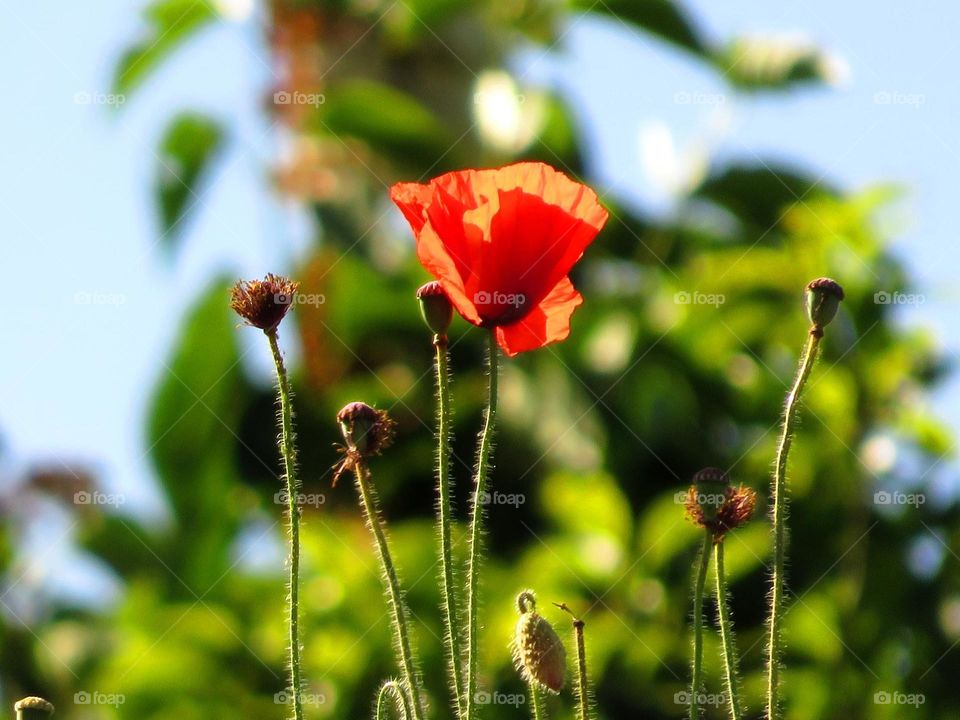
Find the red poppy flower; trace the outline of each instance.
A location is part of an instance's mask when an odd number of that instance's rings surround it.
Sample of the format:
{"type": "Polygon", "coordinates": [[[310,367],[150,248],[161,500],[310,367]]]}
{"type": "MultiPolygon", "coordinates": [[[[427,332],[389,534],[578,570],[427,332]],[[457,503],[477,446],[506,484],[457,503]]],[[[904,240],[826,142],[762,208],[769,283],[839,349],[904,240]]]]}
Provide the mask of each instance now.
{"type": "Polygon", "coordinates": [[[456,171],[440,176],[427,184],[400,183],[391,187],[391,197],[409,221],[416,237],[419,261],[441,284],[456,309],[468,321],[480,327],[495,328],[498,343],[509,356],[565,339],[569,335],[571,314],[583,301],[567,275],[609,217],[592,190],[545,164],[525,162],[497,169],[456,171]]]}

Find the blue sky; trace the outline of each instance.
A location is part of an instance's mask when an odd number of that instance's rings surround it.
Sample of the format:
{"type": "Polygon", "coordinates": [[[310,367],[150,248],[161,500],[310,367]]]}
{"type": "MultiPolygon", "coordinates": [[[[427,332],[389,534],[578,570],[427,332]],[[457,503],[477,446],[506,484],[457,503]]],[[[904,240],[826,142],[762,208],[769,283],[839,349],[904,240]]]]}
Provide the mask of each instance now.
{"type": "MultiPolygon", "coordinates": [[[[0,257],[7,273],[6,352],[0,355],[0,466],[8,478],[27,462],[87,464],[100,473],[110,491],[124,493],[133,511],[148,511],[154,499],[142,430],[148,389],[154,386],[185,306],[200,283],[218,268],[240,277],[284,266],[303,244],[307,229],[296,208],[271,196],[266,173],[280,147],[261,111],[261,99],[271,80],[257,26],[251,21],[223,23],[188,46],[117,114],[102,102],[115,58],[140,27],[134,0],[102,0],[92,3],[7,3],[0,11],[1,76],[8,109],[2,120],[0,216],[0,257]],[[156,241],[151,189],[152,154],[167,118],[188,107],[205,110],[230,122],[229,149],[175,264],[165,262],[156,241]]],[[[960,296],[955,284],[959,259],[954,236],[958,104],[955,31],[960,5],[871,4],[869,19],[861,6],[817,0],[802,4],[693,1],[686,4],[717,41],[745,31],[805,34],[836,55],[846,69],[838,87],[771,98],[736,98],[697,62],[609,21],[577,20],[564,41],[566,55],[557,59],[531,55],[520,64],[528,80],[558,82],[588,126],[598,184],[657,212],[671,213],[671,198],[642,157],[643,137],[661,138],[668,131],[680,157],[692,147],[705,144],[721,157],[797,159],[826,174],[826,180],[854,190],[882,180],[902,183],[909,191],[899,211],[895,249],[913,268],[926,302],[902,310],[901,322],[933,327],[951,353],[960,350],[960,296]],[[673,102],[676,91],[725,94],[722,110],[673,102]],[[884,92],[922,97],[914,104],[877,105],[876,94],[884,92]],[[643,92],[624,94],[622,73],[629,73],[643,92]]],[[[960,384],[955,379],[930,402],[960,430],[960,384]]],[[[266,373],[266,358],[251,352],[253,367],[266,373]]]]}

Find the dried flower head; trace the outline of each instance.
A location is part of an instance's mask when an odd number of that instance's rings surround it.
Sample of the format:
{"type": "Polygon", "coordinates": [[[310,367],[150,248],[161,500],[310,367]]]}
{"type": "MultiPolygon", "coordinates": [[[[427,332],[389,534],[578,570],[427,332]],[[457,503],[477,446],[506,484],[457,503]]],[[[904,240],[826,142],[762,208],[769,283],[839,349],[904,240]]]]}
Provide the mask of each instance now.
{"type": "Polygon", "coordinates": [[[446,293],[438,281],[431,281],[421,286],[416,292],[416,296],[420,303],[421,314],[428,328],[439,338],[444,338],[453,318],[454,309],[446,293]]]}
{"type": "Polygon", "coordinates": [[[384,410],[378,410],[362,402],[352,402],[343,407],[336,416],[346,444],[339,449],[345,456],[336,467],[333,482],[335,484],[343,472],[355,469],[365,457],[378,455],[392,443],[395,433],[395,423],[384,410]]]}
{"type": "Polygon", "coordinates": [[[834,280],[825,277],[811,281],[806,287],[806,302],[808,317],[813,326],[811,333],[822,335],[823,328],[830,323],[837,313],[840,303],[844,298],[844,292],[841,286],[834,280]]]}
{"type": "Polygon", "coordinates": [[[534,593],[528,589],[518,594],[517,601],[520,617],[517,623],[512,645],[514,660],[518,671],[526,682],[535,682],[548,691],[555,694],[560,692],[565,684],[566,668],[566,652],[561,640],[549,622],[535,611],[536,602],[534,593]]]}
{"type": "Polygon", "coordinates": [[[715,468],[706,468],[696,474],[686,496],[685,503],[686,514],[696,525],[712,531],[715,542],[721,541],[726,533],[745,524],[753,514],[756,502],[756,492],[742,485],[738,487],[731,486],[727,474],[715,468]]]}
{"type": "Polygon", "coordinates": [[[287,313],[300,284],[284,277],[268,273],[263,280],[238,281],[231,290],[231,308],[250,325],[269,333],[276,329],[287,313]]]}

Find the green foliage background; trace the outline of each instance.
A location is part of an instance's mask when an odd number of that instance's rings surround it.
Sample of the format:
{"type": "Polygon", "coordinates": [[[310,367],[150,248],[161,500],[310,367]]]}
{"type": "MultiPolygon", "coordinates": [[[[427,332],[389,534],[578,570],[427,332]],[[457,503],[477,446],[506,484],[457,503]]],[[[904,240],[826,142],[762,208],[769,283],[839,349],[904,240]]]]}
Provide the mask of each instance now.
{"type": "MultiPolygon", "coordinates": [[[[690,576],[697,538],[675,497],[698,468],[716,464],[759,491],[764,508],[779,414],[807,328],[800,300],[805,282],[824,274],[839,279],[848,293],[805,397],[790,475],[793,494],[786,697],[788,719],[957,717],[958,625],[942,619],[958,609],[956,564],[945,563],[930,577],[916,577],[906,563],[912,541],[932,534],[952,553],[957,543],[957,508],[928,504],[890,512],[872,499],[879,488],[923,489],[927,473],[951,446],[947,432],[925,409],[924,396],[946,369],[930,337],[895,326],[874,292],[910,289],[905,269],[887,250],[875,220],[894,193],[880,186],[852,194],[820,183],[821,170],[753,160],[715,166],[673,220],[654,219],[606,195],[612,219],[574,274],[586,299],[567,342],[505,362],[493,488],[526,501],[490,507],[490,559],[484,574],[482,687],[489,692],[522,693],[507,651],[516,591],[532,586],[544,604],[562,600],[586,617],[589,660],[601,718],[682,716],[674,697],[688,682],[690,576]],[[891,433],[908,460],[878,478],[863,461],[864,442],[891,433]],[[875,692],[924,693],[917,709],[876,704],[875,692]],[[723,304],[679,304],[676,294],[722,294],[723,304]]],[[[574,13],[600,13],[662,42],[663,53],[687,53],[729,80],[732,92],[780,92],[823,80],[823,59],[809,48],[775,56],[742,41],[718,47],[670,0],[599,2],[404,0],[390,9],[359,3],[285,1],[271,9],[319,18],[332,58],[357,39],[345,61],[325,70],[324,99],[296,129],[319,144],[344,191],[315,203],[317,241],[291,274],[326,302],[301,306],[283,328],[282,343],[300,359],[293,365],[305,491],[325,500],[305,513],[305,667],[311,690],[326,700],[307,709],[308,717],[367,718],[377,683],[395,673],[378,576],[351,485],[330,486],[336,409],[357,398],[389,410],[400,425],[396,446],[373,466],[417,628],[415,634],[436,717],[446,713],[432,516],[433,401],[430,344],[412,295],[424,278],[400,223],[371,222],[388,211],[386,183],[427,178],[449,169],[535,158],[590,181],[580,124],[562,97],[550,94],[546,118],[530,145],[512,154],[488,146],[473,126],[474,69],[506,67],[513,51],[533,45],[551,52],[574,13]]],[[[228,311],[228,278],[211,278],[186,317],[153,393],[144,436],[173,521],[159,531],[110,512],[78,515],[82,546],[123,580],[122,601],[100,612],[55,604],[32,635],[15,623],[0,625],[0,663],[10,694],[45,691],[67,717],[200,720],[283,717],[273,695],[285,685],[282,566],[266,569],[244,562],[244,550],[282,538],[272,388],[250,379],[247,354],[267,351],[228,311]],[[72,704],[77,690],[124,694],[121,706],[86,708],[72,704]]],[[[769,541],[763,511],[728,540],[728,563],[751,717],[758,717],[763,687],[762,647],[769,541]]],[[[484,388],[482,334],[458,320],[452,332],[458,515],[466,518],[468,481],[484,388]]],[[[157,0],[147,12],[153,35],[129,50],[118,65],[116,91],[130,93],[180,44],[218,18],[203,2],[157,0]]],[[[159,151],[187,185],[202,183],[228,129],[192,113],[174,119],[159,151]]],[[[159,215],[172,250],[180,242],[190,196],[158,170],[159,215]]],[[[720,692],[719,656],[712,635],[707,648],[709,686],[720,692]]],[[[552,717],[572,717],[572,697],[550,700],[552,717]]],[[[526,709],[496,704],[484,716],[524,717],[526,709]]],[[[13,531],[4,529],[0,546],[9,566],[13,531]]],[[[568,627],[563,614],[546,612],[558,627],[568,627]]]]}

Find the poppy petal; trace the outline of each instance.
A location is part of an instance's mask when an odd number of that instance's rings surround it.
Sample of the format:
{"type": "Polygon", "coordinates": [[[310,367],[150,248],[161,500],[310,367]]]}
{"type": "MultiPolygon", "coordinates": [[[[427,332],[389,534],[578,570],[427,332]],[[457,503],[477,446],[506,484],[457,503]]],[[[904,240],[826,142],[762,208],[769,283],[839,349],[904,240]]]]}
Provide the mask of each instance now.
{"type": "Polygon", "coordinates": [[[514,356],[518,353],[536,349],[552,343],[564,340],[570,334],[570,319],[574,311],[583,301],[582,295],[577,291],[569,279],[564,276],[541,303],[518,322],[496,328],[497,342],[508,356],[514,356]]]}

